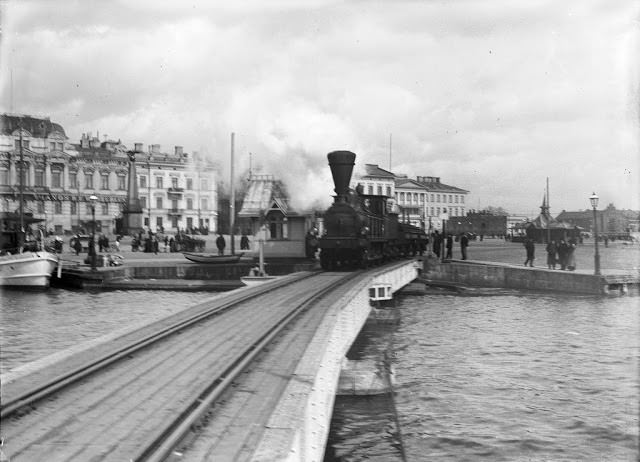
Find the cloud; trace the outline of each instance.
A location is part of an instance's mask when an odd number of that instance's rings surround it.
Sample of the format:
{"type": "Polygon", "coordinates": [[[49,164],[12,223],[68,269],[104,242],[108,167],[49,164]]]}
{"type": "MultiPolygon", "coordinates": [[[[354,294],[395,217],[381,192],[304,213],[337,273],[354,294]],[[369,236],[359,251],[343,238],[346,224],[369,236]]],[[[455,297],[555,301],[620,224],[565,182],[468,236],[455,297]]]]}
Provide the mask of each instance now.
{"type": "Polygon", "coordinates": [[[638,3],[525,1],[395,2],[190,2],[77,2],[63,9],[55,1],[4,2],[0,78],[4,110],[8,110],[12,74],[15,111],[47,115],[64,126],[73,140],[86,131],[98,131],[127,142],[159,143],[168,151],[174,144],[207,153],[228,171],[231,131],[237,134],[237,172],[248,168],[250,151],[266,172],[282,176],[298,202],[326,201],[332,194],[325,153],[335,149],[350,149],[358,154],[358,163],[376,163],[406,174],[440,176],[443,181],[471,191],[470,203],[505,207],[512,212],[537,211],[546,176],[552,180],[552,208],[576,209],[588,206],[584,198],[594,190],[618,207],[639,208],[638,53],[638,3]]]}

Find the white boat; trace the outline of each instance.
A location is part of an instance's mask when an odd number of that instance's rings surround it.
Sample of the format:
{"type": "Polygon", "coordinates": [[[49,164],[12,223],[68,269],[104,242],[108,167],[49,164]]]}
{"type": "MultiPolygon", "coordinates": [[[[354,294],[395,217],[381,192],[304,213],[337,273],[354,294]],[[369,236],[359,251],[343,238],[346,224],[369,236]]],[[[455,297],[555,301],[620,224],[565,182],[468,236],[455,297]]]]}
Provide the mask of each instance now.
{"type": "Polygon", "coordinates": [[[20,207],[19,212],[2,212],[0,216],[0,287],[20,287],[49,288],[51,275],[57,266],[60,273],[59,258],[57,254],[44,249],[44,236],[40,230],[40,240],[25,240],[27,225],[44,221],[34,217],[24,212],[23,188],[23,178],[22,165],[24,165],[22,142],[22,129],[20,129],[20,195],[19,199],[20,207]]]}
{"type": "Polygon", "coordinates": [[[43,250],[41,251],[25,251],[21,253],[13,254],[8,254],[0,256],[0,286],[7,287],[26,287],[45,288],[49,287],[52,274],[58,265],[58,255],[44,250],[43,250]]]}
{"type": "Polygon", "coordinates": [[[248,286],[252,286],[262,284],[273,280],[278,279],[278,276],[269,276],[266,272],[264,268],[265,265],[264,260],[264,252],[263,248],[264,244],[264,231],[260,235],[258,240],[259,244],[259,265],[251,268],[249,276],[244,276],[240,278],[241,282],[248,286]]]}

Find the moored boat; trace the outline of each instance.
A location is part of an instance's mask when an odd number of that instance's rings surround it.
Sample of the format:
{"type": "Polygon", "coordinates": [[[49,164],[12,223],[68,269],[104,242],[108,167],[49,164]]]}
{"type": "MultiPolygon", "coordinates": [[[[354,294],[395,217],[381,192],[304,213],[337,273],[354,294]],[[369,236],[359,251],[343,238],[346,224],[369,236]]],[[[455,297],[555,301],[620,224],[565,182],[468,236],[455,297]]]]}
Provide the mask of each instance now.
{"type": "Polygon", "coordinates": [[[47,288],[50,284],[50,277],[58,265],[58,256],[50,252],[44,251],[26,251],[21,253],[4,255],[0,256],[0,286],[7,287],[24,287],[47,288]]]}
{"type": "Polygon", "coordinates": [[[213,254],[199,253],[183,252],[184,257],[191,261],[198,263],[209,264],[231,263],[235,263],[239,262],[241,257],[242,257],[243,253],[231,255],[223,255],[213,254]]]}

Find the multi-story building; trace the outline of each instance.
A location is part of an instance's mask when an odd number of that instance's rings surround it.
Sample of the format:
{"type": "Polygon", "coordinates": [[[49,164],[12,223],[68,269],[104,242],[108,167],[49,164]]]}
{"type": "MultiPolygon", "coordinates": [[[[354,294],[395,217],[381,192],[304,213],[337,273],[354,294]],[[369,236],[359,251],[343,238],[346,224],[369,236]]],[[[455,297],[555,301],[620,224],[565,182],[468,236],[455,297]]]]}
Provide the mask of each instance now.
{"type": "Polygon", "coordinates": [[[440,177],[422,176],[417,176],[415,180],[409,178],[405,175],[397,174],[385,170],[374,164],[365,164],[365,173],[352,180],[352,187],[359,183],[363,185],[365,194],[385,195],[395,199],[401,219],[427,230],[434,229],[441,229],[443,220],[453,216],[464,216],[466,211],[465,198],[469,191],[442,183],[440,177]]]}
{"type": "MultiPolygon", "coordinates": [[[[89,198],[93,195],[98,198],[95,207],[96,231],[114,235],[127,198],[129,156],[127,147],[120,142],[83,134],[79,144],[70,143],[62,126],[44,118],[25,115],[1,114],[0,119],[0,200],[2,211],[15,211],[19,209],[20,172],[23,171],[24,211],[44,220],[45,228],[59,235],[92,230],[92,205],[89,198]]],[[[135,144],[139,196],[143,210],[143,224],[155,231],[163,230],[168,232],[200,228],[204,232],[217,230],[217,171],[209,160],[183,152],[182,147],[177,146],[173,153],[163,153],[158,145],[152,145],[147,153],[142,152],[142,144],[135,144]]]]}

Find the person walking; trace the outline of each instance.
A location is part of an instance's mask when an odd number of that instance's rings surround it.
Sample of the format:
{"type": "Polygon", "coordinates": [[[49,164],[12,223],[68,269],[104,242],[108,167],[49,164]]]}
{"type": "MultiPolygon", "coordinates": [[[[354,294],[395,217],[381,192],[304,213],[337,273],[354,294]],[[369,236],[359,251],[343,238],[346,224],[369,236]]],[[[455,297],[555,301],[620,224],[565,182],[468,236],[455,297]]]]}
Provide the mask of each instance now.
{"type": "Polygon", "coordinates": [[[451,234],[448,234],[446,238],[446,254],[445,258],[447,259],[451,259],[452,257],[453,238],[451,234]]]}
{"type": "Polygon", "coordinates": [[[432,248],[434,253],[435,253],[438,258],[440,257],[440,250],[441,242],[439,232],[436,230],[434,231],[432,248]]]}
{"type": "Polygon", "coordinates": [[[562,270],[566,270],[567,266],[567,260],[569,252],[569,247],[567,243],[566,243],[564,239],[561,239],[557,249],[559,262],[560,264],[560,269],[562,270]]]}
{"type": "Polygon", "coordinates": [[[577,245],[575,240],[574,239],[570,239],[568,243],[567,250],[567,269],[570,271],[574,271],[576,268],[575,252],[577,245]]]}
{"type": "Polygon", "coordinates": [[[226,242],[222,234],[219,234],[218,238],[216,240],[216,245],[218,249],[218,254],[220,255],[224,255],[224,251],[226,244],[226,242]]]}
{"type": "Polygon", "coordinates": [[[466,260],[467,258],[467,249],[469,241],[466,233],[462,233],[461,237],[460,238],[460,246],[461,250],[462,260],[466,260]]]}
{"type": "Polygon", "coordinates": [[[247,235],[245,231],[241,236],[240,245],[241,250],[249,250],[249,240],[247,235]]]}
{"type": "Polygon", "coordinates": [[[523,266],[527,266],[528,263],[530,267],[534,267],[533,263],[535,258],[535,245],[533,239],[529,238],[528,237],[525,241],[524,245],[526,250],[526,259],[523,266]]]}
{"type": "Polygon", "coordinates": [[[82,243],[81,243],[79,235],[76,235],[76,237],[74,241],[73,247],[76,253],[76,255],[79,255],[82,249],[82,243]]]}
{"type": "Polygon", "coordinates": [[[557,256],[557,248],[556,244],[554,240],[552,240],[552,241],[548,243],[546,247],[547,257],[547,261],[548,269],[554,269],[555,271],[557,256]]]}

